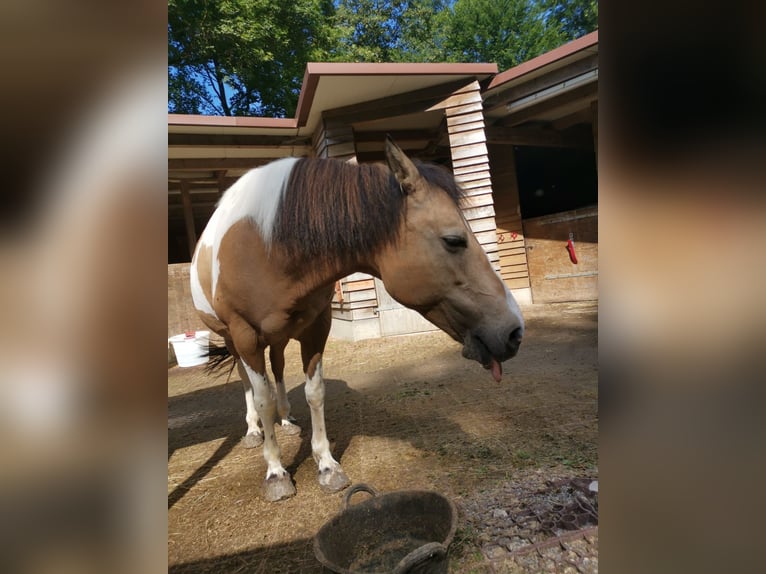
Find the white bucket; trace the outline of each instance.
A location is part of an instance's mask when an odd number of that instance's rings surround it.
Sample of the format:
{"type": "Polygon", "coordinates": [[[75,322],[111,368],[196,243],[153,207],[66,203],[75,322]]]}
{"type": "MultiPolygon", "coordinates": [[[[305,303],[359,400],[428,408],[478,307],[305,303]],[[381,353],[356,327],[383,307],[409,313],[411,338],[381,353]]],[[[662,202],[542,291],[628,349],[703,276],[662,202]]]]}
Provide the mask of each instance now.
{"type": "Polygon", "coordinates": [[[179,367],[190,367],[208,363],[209,331],[205,330],[202,331],[195,331],[193,335],[180,334],[169,338],[168,340],[172,345],[179,367]]]}

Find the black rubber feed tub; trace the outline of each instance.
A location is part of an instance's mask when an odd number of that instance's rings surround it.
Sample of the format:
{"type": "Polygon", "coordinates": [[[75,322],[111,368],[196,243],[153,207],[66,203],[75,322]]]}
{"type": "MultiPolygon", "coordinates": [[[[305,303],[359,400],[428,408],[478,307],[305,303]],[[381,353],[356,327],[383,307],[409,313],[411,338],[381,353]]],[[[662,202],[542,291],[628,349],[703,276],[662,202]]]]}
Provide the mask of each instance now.
{"type": "Polygon", "coordinates": [[[398,491],[382,494],[367,484],[358,484],[349,488],[343,500],[341,512],[323,526],[314,538],[314,551],[317,558],[327,569],[340,574],[442,574],[448,571],[447,549],[454,536],[457,524],[457,512],[453,502],[438,493],[427,491],[398,491]],[[373,496],[357,504],[350,505],[351,496],[361,490],[373,496]]]}

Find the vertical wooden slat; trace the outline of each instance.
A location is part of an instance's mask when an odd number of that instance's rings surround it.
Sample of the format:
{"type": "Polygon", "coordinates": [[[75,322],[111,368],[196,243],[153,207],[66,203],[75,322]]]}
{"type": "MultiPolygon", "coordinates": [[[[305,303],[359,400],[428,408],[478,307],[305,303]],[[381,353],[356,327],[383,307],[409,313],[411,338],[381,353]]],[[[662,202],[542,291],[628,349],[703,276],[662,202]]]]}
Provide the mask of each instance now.
{"type": "Polygon", "coordinates": [[[324,117],[312,141],[316,157],[323,158],[331,158],[352,161],[356,161],[356,155],[354,135],[352,126],[333,120],[329,120],[324,117]]]}
{"type": "MultiPolygon", "coordinates": [[[[492,199],[492,186],[484,126],[480,88],[478,82],[474,81],[459,89],[453,94],[432,108],[443,109],[445,113],[453,167],[458,163],[460,171],[458,179],[463,185],[470,197],[465,206],[464,211],[468,222],[494,216],[494,207],[492,199]],[[465,162],[468,157],[472,161],[465,162]]],[[[499,271],[497,235],[494,228],[481,233],[480,242],[495,267],[499,271]]]]}
{"type": "Polygon", "coordinates": [[[226,170],[220,170],[216,172],[218,187],[218,197],[220,198],[224,192],[228,188],[226,177],[226,170]]]}
{"type": "Polygon", "coordinates": [[[529,288],[529,265],[525,246],[526,242],[522,225],[514,151],[513,146],[490,144],[488,147],[494,186],[493,193],[495,201],[497,233],[501,275],[510,289],[529,288]]]}
{"type": "Polygon", "coordinates": [[[181,193],[186,232],[190,258],[193,256],[194,250],[197,242],[197,238],[194,221],[192,202],[190,193],[188,187],[188,181],[182,179],[181,184],[181,193]]]}

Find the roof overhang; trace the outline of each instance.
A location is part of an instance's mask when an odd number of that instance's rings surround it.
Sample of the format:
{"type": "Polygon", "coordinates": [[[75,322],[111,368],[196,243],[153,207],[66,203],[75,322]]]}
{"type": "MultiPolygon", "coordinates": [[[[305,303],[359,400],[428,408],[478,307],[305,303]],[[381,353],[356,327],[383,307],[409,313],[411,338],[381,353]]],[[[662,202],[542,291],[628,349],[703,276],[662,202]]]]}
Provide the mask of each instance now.
{"type": "Polygon", "coordinates": [[[497,64],[479,63],[307,63],[295,118],[232,117],[168,114],[169,133],[251,134],[278,135],[291,131],[293,135],[310,136],[316,128],[323,112],[371,100],[399,95],[439,85],[463,80],[467,83],[474,80],[484,81],[498,72],[497,64]]]}
{"type": "MultiPolygon", "coordinates": [[[[220,183],[240,175],[249,168],[280,157],[312,155],[311,139],[324,114],[339,110],[343,111],[366,102],[383,100],[390,101],[437,87],[487,81],[498,71],[496,63],[309,63],[306,69],[295,118],[232,117],[168,114],[169,180],[178,182],[182,179],[193,181],[218,179],[220,183]]],[[[420,118],[404,117],[398,122],[393,118],[385,124],[387,129],[431,129],[434,120],[425,114],[420,118]]]]}
{"type": "Polygon", "coordinates": [[[484,112],[487,124],[509,127],[525,124],[547,124],[559,129],[565,129],[574,125],[592,120],[590,108],[593,102],[597,100],[598,72],[598,30],[495,76],[483,92],[484,112]]]}

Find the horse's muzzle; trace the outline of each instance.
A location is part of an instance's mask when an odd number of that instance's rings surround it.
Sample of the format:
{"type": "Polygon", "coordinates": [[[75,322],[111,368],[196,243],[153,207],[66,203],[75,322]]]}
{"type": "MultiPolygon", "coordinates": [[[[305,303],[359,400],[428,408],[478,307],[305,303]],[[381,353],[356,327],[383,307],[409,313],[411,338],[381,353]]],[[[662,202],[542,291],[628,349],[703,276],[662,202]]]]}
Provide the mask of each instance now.
{"type": "Polygon", "coordinates": [[[523,336],[523,327],[516,327],[510,330],[504,330],[503,334],[499,333],[485,332],[478,330],[469,333],[464,340],[462,355],[468,359],[475,360],[488,368],[494,360],[501,363],[515,356],[518,352],[523,336]]]}

